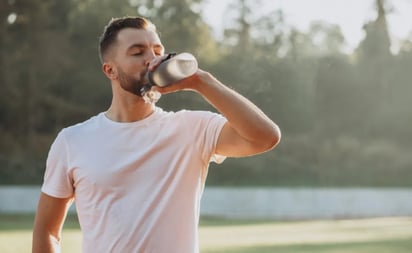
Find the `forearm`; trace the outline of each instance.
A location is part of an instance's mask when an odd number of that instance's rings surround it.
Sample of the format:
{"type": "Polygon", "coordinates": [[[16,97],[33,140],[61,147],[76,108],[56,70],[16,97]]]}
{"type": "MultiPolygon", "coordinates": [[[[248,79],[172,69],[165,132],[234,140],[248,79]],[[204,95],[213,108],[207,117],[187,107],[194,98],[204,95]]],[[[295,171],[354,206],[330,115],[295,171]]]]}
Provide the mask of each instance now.
{"type": "Polygon", "coordinates": [[[67,198],[61,199],[52,197],[42,193],[41,194],[38,207],[34,223],[33,234],[32,253],[56,253],[61,252],[60,248],[61,234],[62,229],[67,212],[69,207],[72,202],[72,198],[67,198]]]}
{"type": "Polygon", "coordinates": [[[255,105],[247,99],[238,93],[224,85],[208,73],[204,72],[201,76],[202,82],[194,89],[199,93],[226,118],[233,129],[241,136],[251,142],[263,143],[269,147],[271,147],[277,144],[280,138],[280,131],[277,125],[270,119],[255,105]]]}
{"type": "Polygon", "coordinates": [[[61,252],[60,239],[57,238],[57,237],[50,234],[45,231],[40,231],[40,229],[35,229],[33,233],[32,253],[56,253],[61,252]]]}

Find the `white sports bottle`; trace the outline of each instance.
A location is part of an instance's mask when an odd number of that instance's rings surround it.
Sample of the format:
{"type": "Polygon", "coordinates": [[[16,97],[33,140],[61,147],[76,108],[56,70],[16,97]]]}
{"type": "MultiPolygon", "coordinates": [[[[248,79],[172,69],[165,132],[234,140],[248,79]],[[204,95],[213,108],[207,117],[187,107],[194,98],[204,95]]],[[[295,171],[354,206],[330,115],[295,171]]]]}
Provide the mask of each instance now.
{"type": "Polygon", "coordinates": [[[147,77],[151,85],[155,85],[160,87],[164,87],[169,85],[175,82],[190,76],[194,74],[197,70],[198,66],[196,58],[190,53],[182,53],[175,55],[170,53],[167,58],[152,72],[148,72],[147,77]]]}

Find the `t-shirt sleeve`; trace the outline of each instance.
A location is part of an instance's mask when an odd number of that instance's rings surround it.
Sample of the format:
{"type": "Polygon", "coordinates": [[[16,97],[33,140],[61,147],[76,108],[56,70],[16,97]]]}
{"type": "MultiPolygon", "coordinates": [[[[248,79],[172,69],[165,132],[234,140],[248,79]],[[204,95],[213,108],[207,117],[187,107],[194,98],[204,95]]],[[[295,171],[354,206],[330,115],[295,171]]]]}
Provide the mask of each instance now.
{"type": "Polygon", "coordinates": [[[197,117],[199,117],[197,121],[202,123],[199,125],[198,140],[198,144],[200,147],[202,158],[205,162],[210,163],[208,162],[222,163],[226,157],[221,155],[216,154],[216,148],[219,137],[222,129],[227,120],[226,118],[219,114],[214,113],[210,112],[198,112],[197,117]]]}
{"type": "Polygon", "coordinates": [[[58,134],[50,149],[46,163],[46,168],[44,177],[44,181],[42,187],[42,192],[53,197],[60,198],[65,198],[70,197],[74,194],[74,189],[71,178],[69,174],[68,157],[69,157],[66,139],[64,130],[58,134]]]}
{"type": "Polygon", "coordinates": [[[223,116],[219,115],[215,115],[211,120],[210,124],[208,129],[211,133],[212,138],[210,138],[211,143],[210,144],[213,148],[213,152],[211,157],[210,158],[210,162],[214,162],[219,164],[223,162],[226,158],[226,156],[216,154],[216,145],[222,129],[224,125],[227,121],[223,116]]]}

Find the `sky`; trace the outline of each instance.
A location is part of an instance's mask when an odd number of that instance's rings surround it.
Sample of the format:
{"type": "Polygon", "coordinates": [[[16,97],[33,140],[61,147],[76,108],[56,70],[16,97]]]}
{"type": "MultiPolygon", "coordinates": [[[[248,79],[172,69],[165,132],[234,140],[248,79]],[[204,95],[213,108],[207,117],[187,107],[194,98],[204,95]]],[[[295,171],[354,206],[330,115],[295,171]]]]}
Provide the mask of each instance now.
{"type": "MultiPolygon", "coordinates": [[[[320,20],[339,25],[346,39],[349,52],[353,50],[364,37],[362,26],[366,23],[376,18],[375,0],[255,0],[261,7],[252,11],[262,15],[274,10],[282,9],[285,15],[286,23],[294,26],[303,32],[307,30],[311,22],[320,20]]],[[[387,17],[388,25],[392,43],[392,50],[397,51],[400,40],[412,37],[412,0],[392,0],[388,2],[393,6],[393,10],[387,17]]],[[[221,36],[224,25],[227,5],[234,0],[207,0],[203,10],[204,17],[207,23],[212,26],[217,37],[221,36]]]]}

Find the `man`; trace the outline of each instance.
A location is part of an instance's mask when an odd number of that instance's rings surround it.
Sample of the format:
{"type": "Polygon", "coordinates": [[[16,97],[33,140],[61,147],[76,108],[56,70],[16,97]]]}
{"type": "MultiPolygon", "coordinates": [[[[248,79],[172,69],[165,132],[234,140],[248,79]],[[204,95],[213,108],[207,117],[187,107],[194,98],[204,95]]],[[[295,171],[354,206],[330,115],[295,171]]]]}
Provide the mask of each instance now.
{"type": "Polygon", "coordinates": [[[111,105],[108,110],[80,124],[63,129],[53,143],[48,157],[44,181],[36,215],[33,236],[33,253],[59,252],[61,231],[69,205],[75,200],[83,237],[82,252],[91,253],[117,252],[128,253],[134,252],[155,253],[198,253],[198,240],[197,229],[201,197],[210,161],[220,162],[226,157],[239,157],[257,154],[272,149],[280,140],[280,129],[268,117],[249,101],[221,83],[210,74],[199,69],[195,74],[164,88],[153,88],[162,94],[184,90],[191,90],[201,95],[218,110],[220,114],[202,111],[165,112],[151,103],[146,103],[139,92],[147,84],[146,73],[155,69],[165,57],[164,48],[152,23],[141,17],[127,17],[110,20],[100,40],[100,54],[103,72],[111,82],[113,95],[111,105]]]}

